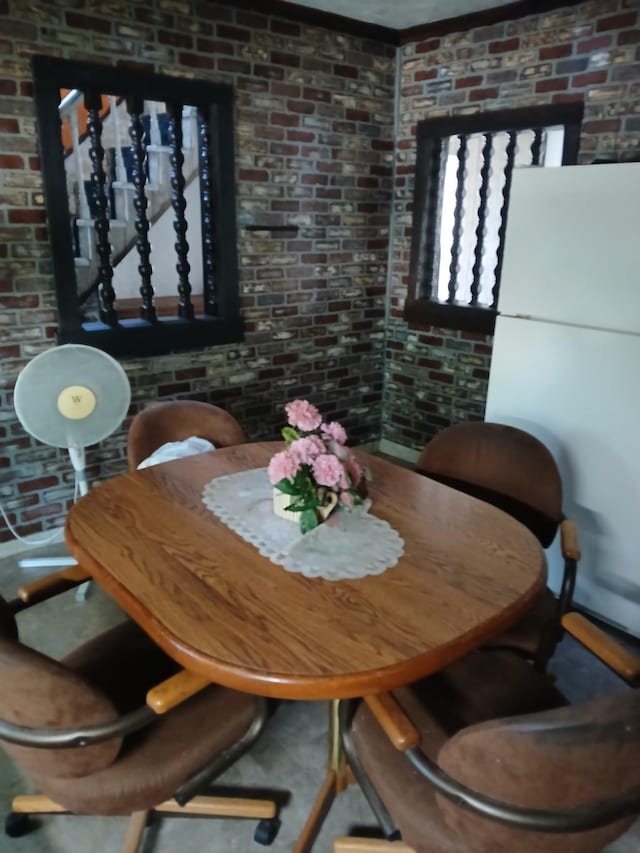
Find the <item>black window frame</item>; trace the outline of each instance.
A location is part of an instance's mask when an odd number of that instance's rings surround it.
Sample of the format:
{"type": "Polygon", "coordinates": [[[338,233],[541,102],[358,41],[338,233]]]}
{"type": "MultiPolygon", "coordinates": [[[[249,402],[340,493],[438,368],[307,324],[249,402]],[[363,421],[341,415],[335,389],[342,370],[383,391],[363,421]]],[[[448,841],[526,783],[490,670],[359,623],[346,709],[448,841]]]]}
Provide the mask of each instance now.
{"type": "MultiPolygon", "coordinates": [[[[32,58],[35,101],[48,227],[52,256],[58,312],[58,343],[82,343],[97,347],[113,355],[145,356],[242,341],[243,331],[240,304],[235,196],[233,89],[228,85],[35,54],[32,58]],[[208,116],[209,164],[213,234],[211,240],[215,261],[215,313],[198,314],[192,319],[176,316],[162,317],[153,322],[141,319],[124,319],[114,326],[83,320],[76,278],[60,119],[58,109],[60,88],[204,107],[208,116]]],[[[199,217],[201,230],[205,225],[199,217]]]]}
{"type": "MultiPolygon", "coordinates": [[[[565,130],[563,147],[562,166],[577,163],[584,106],[582,102],[488,111],[464,115],[419,120],[416,130],[417,142],[408,294],[404,306],[404,317],[410,328],[422,330],[431,326],[493,335],[497,313],[495,308],[456,302],[440,301],[434,293],[429,297],[424,294],[429,288],[428,281],[433,275],[433,256],[437,234],[440,169],[438,152],[444,140],[451,136],[514,131],[563,125],[565,130]]],[[[508,193],[507,189],[501,227],[506,228],[508,212],[508,193]]],[[[496,276],[497,293],[500,285],[499,272],[496,276]]],[[[499,264],[503,247],[502,243],[499,248],[499,264]]]]}

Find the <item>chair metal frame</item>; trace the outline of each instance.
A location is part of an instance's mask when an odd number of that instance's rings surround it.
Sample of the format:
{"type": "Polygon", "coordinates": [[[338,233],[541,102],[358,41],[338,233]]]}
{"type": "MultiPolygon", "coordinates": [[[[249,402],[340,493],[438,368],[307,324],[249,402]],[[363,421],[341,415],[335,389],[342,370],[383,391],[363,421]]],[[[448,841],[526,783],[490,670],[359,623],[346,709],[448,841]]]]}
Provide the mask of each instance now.
{"type": "MultiPolygon", "coordinates": [[[[485,818],[527,831],[561,834],[595,829],[640,813],[640,787],[616,796],[568,809],[539,809],[522,807],[490,797],[466,786],[445,772],[419,748],[420,735],[391,693],[377,697],[365,697],[365,702],[396,747],[402,750],[412,765],[438,792],[461,808],[485,818]]],[[[340,712],[342,742],[349,765],[378,822],[386,841],[342,838],[335,841],[334,853],[366,853],[387,850],[391,853],[412,853],[412,849],[401,843],[401,835],[381,798],[363,767],[353,743],[351,726],[359,700],[341,701],[340,712]]],[[[640,660],[624,649],[580,614],[573,612],[563,618],[563,629],[570,633],[632,686],[640,685],[640,660]]]]}
{"type": "MultiPolygon", "coordinates": [[[[264,697],[255,697],[258,704],[257,713],[244,735],[180,785],[171,799],[146,810],[131,814],[122,853],[135,853],[139,849],[150,811],[186,815],[250,818],[261,820],[255,837],[259,835],[264,839],[261,843],[271,843],[279,828],[278,805],[274,800],[219,796],[197,796],[198,791],[217,777],[251,747],[262,733],[269,716],[269,703],[264,697]]],[[[53,749],[81,748],[100,743],[115,737],[123,737],[150,725],[159,715],[167,712],[209,685],[208,679],[182,670],[149,690],[145,704],[107,723],[75,728],[59,729],[21,726],[0,719],[0,740],[27,747],[53,749]]],[[[13,799],[5,827],[9,834],[22,834],[9,831],[16,818],[39,814],[70,813],[64,807],[43,795],[19,795],[13,799]]],[[[80,583],[79,579],[72,582],[62,572],[38,582],[37,593],[30,602],[27,594],[7,603],[14,614],[44,599],[80,583]]]]}

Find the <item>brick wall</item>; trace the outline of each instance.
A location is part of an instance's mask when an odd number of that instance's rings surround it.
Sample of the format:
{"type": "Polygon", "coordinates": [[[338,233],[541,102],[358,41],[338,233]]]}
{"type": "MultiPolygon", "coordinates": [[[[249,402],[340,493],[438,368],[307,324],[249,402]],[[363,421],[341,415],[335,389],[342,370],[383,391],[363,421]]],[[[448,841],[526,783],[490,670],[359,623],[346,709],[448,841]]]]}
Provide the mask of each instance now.
{"type": "Polygon", "coordinates": [[[391,303],[386,352],[383,437],[408,447],[421,448],[426,439],[450,423],[484,417],[492,338],[434,328],[419,332],[410,331],[401,316],[408,282],[416,122],[423,118],[485,110],[584,100],[585,108],[579,162],[590,163],[596,158],[620,160],[640,157],[640,3],[636,0],[592,0],[578,6],[409,44],[402,49],[402,73],[396,160],[391,303]]]}
{"type": "MultiPolygon", "coordinates": [[[[355,440],[370,440],[382,434],[389,440],[418,449],[429,435],[453,421],[483,416],[492,339],[438,329],[410,332],[401,318],[408,273],[415,124],[420,118],[464,111],[555,102],[578,97],[586,102],[581,161],[602,157],[627,158],[640,155],[639,0],[593,0],[560,11],[410,44],[401,49],[402,73],[394,188],[391,177],[393,147],[394,49],[365,40],[201,0],[0,0],[0,498],[23,534],[60,522],[70,497],[70,470],[64,455],[27,437],[13,414],[11,392],[17,373],[30,358],[54,344],[56,318],[32,105],[29,58],[34,52],[107,63],[114,57],[160,71],[231,83],[235,88],[238,213],[251,213],[258,222],[299,224],[296,238],[267,238],[241,231],[239,251],[243,308],[247,332],[244,343],[190,353],[124,362],[133,391],[132,413],[147,401],[190,396],[221,404],[237,416],[252,439],[274,437],[282,419],[282,404],[295,396],[307,396],[345,422],[355,440]],[[385,330],[386,262],[390,221],[393,229],[389,320],[385,330]]],[[[124,471],[125,426],[88,454],[92,480],[124,471]]],[[[1,527],[0,541],[10,538],[1,527]]]]}
{"type": "MultiPolygon", "coordinates": [[[[33,52],[110,64],[114,57],[155,71],[230,83],[235,89],[237,213],[251,214],[258,223],[299,225],[299,234],[289,239],[240,231],[239,260],[246,335],[243,343],[191,353],[122,362],[132,383],[133,413],[146,401],[190,396],[222,405],[238,417],[252,439],[275,437],[283,419],[283,404],[294,397],[309,397],[329,415],[343,419],[354,440],[369,440],[380,435],[388,233],[391,190],[393,107],[395,50],[391,47],[201,0],[0,0],[0,500],[23,535],[60,522],[71,495],[71,470],[65,454],[26,437],[12,410],[12,389],[18,372],[31,358],[55,343],[56,314],[36,139],[29,60],[33,52]]],[[[89,475],[93,480],[125,470],[125,428],[88,453],[89,475]]],[[[0,542],[11,537],[0,524],[0,542]]]]}

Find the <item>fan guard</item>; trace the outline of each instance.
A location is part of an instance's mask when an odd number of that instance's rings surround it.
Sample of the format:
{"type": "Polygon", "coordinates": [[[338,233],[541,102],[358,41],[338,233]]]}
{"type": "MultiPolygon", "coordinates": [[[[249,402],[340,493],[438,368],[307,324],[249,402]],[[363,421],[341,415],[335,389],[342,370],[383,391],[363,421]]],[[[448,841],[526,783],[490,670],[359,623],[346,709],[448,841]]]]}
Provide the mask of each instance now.
{"type": "Polygon", "coordinates": [[[41,442],[55,447],[82,448],[98,443],[117,429],[127,414],[131,395],[129,381],[121,365],[109,355],[93,347],[77,344],[66,344],[40,354],[27,364],[18,376],[14,392],[14,405],[17,416],[26,431],[41,442]]]}

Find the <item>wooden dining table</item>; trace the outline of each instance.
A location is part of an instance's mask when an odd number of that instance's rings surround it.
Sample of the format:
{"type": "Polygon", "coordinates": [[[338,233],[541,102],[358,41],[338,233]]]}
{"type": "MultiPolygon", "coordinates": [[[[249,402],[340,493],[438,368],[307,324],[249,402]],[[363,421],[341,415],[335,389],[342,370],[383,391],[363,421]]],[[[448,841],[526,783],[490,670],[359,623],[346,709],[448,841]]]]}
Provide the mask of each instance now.
{"type": "Polygon", "coordinates": [[[337,700],[380,693],[432,674],[509,627],[527,610],[546,581],[546,561],[539,543],[525,527],[494,507],[385,460],[356,450],[357,458],[371,470],[371,513],[389,523],[404,540],[404,552],[396,564],[382,573],[354,580],[330,581],[291,572],[270,561],[211,512],[202,501],[203,488],[212,478],[266,466],[282,443],[262,442],[221,449],[118,476],[97,486],[71,508],[66,525],[66,541],[73,556],[165,652],[190,671],[227,687],[268,697],[303,700],[331,700],[331,759],[320,793],[296,847],[296,853],[309,850],[333,797],[347,782],[337,729],[337,700]]]}

